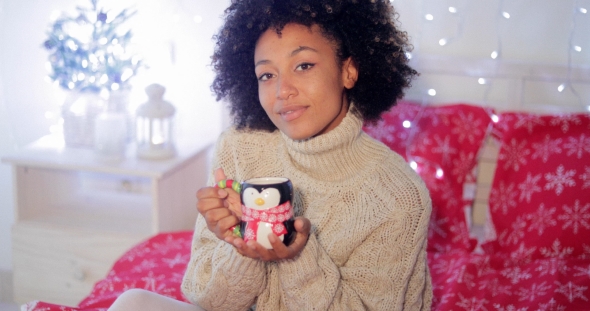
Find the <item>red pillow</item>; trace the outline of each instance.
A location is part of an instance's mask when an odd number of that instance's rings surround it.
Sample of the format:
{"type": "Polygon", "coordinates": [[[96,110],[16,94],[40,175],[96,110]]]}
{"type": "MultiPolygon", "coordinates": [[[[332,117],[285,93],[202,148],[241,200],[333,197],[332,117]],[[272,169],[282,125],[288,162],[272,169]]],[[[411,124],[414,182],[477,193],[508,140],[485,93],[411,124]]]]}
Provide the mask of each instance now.
{"type": "Polygon", "coordinates": [[[465,104],[458,104],[439,106],[423,106],[414,102],[401,101],[382,117],[384,118],[376,124],[367,124],[364,129],[369,135],[382,142],[405,158],[424,180],[432,198],[433,208],[428,237],[428,251],[447,252],[457,250],[473,250],[477,241],[471,238],[469,232],[470,210],[473,203],[473,195],[464,192],[464,186],[474,185],[476,178],[474,170],[476,165],[478,153],[482,145],[491,121],[491,110],[465,104]]]}
{"type": "Polygon", "coordinates": [[[141,288],[161,294],[180,301],[187,301],[181,291],[180,287],[185,270],[189,260],[192,240],[193,231],[178,231],[180,232],[160,233],[155,235],[130,249],[116,261],[106,277],[95,284],[92,291],[78,306],[80,310],[91,310],[95,308],[108,308],[120,294],[131,288],[141,288]]]}
{"type": "Polygon", "coordinates": [[[494,127],[494,132],[500,141],[500,150],[489,202],[492,227],[495,231],[496,239],[485,244],[486,251],[516,254],[525,258],[574,257],[590,256],[590,116],[586,114],[552,115],[537,115],[525,113],[504,113],[499,116],[499,121],[494,127]]]}

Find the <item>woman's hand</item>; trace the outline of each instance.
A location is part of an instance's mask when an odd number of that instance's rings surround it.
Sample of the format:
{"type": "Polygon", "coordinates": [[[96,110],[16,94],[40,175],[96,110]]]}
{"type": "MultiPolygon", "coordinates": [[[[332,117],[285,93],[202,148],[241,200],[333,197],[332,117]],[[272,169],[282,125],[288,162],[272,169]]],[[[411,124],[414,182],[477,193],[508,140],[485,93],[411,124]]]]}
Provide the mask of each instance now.
{"type": "Polygon", "coordinates": [[[301,217],[296,217],[295,220],[294,225],[296,232],[295,238],[289,246],[285,246],[281,240],[273,233],[269,234],[269,240],[273,248],[274,249],[267,249],[255,241],[248,241],[246,244],[243,239],[230,235],[225,237],[225,241],[235,246],[238,252],[243,255],[248,257],[265,261],[275,261],[285,259],[291,259],[296,257],[303,249],[307,242],[311,228],[311,223],[307,218],[301,217]]]}
{"type": "MultiPolygon", "coordinates": [[[[240,195],[230,188],[222,189],[215,187],[205,187],[197,190],[197,209],[204,218],[210,231],[214,233],[219,239],[224,240],[224,238],[232,236],[232,231],[229,229],[240,223],[241,215],[242,217],[240,195]]],[[[226,179],[223,169],[219,168],[215,171],[215,182],[217,183],[222,180],[226,179]]]]}

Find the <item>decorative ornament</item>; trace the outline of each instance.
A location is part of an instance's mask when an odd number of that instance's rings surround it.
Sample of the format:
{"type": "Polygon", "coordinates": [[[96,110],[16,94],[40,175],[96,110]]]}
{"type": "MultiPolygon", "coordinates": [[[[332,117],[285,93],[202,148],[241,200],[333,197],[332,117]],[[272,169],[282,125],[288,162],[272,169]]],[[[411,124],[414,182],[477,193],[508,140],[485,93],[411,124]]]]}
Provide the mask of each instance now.
{"type": "Polygon", "coordinates": [[[94,148],[95,154],[98,160],[106,162],[117,162],[123,160],[125,157],[127,146],[129,139],[129,128],[131,123],[128,112],[118,109],[127,102],[126,94],[118,92],[112,92],[109,98],[106,109],[95,118],[94,123],[94,148]]]}
{"type": "Polygon", "coordinates": [[[138,107],[136,114],[136,131],[137,153],[138,157],[152,160],[172,158],[176,153],[173,138],[173,118],[175,113],[175,109],[173,105],[163,99],[165,88],[158,84],[153,84],[148,86],[145,90],[150,100],[138,107]]]}
{"type": "Polygon", "coordinates": [[[47,32],[48,37],[42,45],[49,53],[48,60],[49,78],[65,90],[70,91],[62,108],[64,139],[67,146],[92,148],[97,146],[95,140],[100,136],[98,144],[104,148],[104,133],[95,133],[96,129],[105,127],[95,124],[99,115],[107,109],[123,114],[127,113],[128,100],[120,100],[120,94],[127,94],[131,88],[130,80],[143,65],[139,55],[133,53],[129,46],[132,35],[131,30],[125,28],[124,23],[137,12],[126,9],[117,14],[99,7],[98,0],[90,0],[91,8],[77,6],[75,15],[62,14],[50,26],[47,32]],[[117,102],[118,107],[108,107],[107,102],[111,104],[117,102]]]}
{"type": "Polygon", "coordinates": [[[77,6],[77,16],[69,16],[64,13],[51,24],[47,32],[48,37],[43,44],[44,48],[50,52],[48,59],[50,70],[49,78],[65,89],[85,92],[116,91],[130,88],[130,80],[142,65],[140,56],[133,53],[129,46],[132,36],[131,30],[124,28],[124,23],[137,12],[126,8],[117,15],[98,6],[98,0],[90,0],[91,8],[77,6]]]}

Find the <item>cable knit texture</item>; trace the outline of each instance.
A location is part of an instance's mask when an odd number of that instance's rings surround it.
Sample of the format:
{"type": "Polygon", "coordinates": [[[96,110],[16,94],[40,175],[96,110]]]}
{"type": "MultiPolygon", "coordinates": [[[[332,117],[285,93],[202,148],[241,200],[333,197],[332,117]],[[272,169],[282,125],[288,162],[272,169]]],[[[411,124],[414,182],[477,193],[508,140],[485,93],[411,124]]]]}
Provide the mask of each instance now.
{"type": "Polygon", "coordinates": [[[432,295],[430,276],[426,262],[426,237],[431,208],[431,201],[423,182],[401,157],[363,132],[361,120],[350,111],[340,125],[328,133],[303,141],[293,141],[279,131],[272,133],[231,129],[222,134],[218,143],[213,167],[222,167],[229,179],[242,180],[254,177],[281,176],[290,178],[294,187],[293,203],[295,215],[307,217],[312,222],[312,233],[303,251],[294,259],[267,263],[242,256],[230,245],[218,239],[208,230],[203,217],[198,218],[194,235],[191,258],[182,285],[183,292],[189,300],[208,310],[246,310],[254,304],[258,310],[430,310],[432,295]]]}

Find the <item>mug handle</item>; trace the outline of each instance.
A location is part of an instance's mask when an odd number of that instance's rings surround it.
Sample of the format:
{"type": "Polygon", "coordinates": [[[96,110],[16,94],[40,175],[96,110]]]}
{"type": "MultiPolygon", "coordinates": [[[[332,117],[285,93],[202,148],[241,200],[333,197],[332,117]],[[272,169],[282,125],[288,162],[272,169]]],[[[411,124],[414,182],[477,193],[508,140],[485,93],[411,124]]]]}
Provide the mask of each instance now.
{"type": "MultiPolygon", "coordinates": [[[[227,188],[231,188],[239,194],[241,193],[241,183],[235,181],[230,179],[225,179],[218,182],[215,187],[222,188],[222,189],[227,188]]],[[[233,235],[237,237],[242,238],[242,236],[240,230],[241,229],[239,224],[236,225],[231,227],[230,226],[230,231],[232,231],[233,235]]]]}

